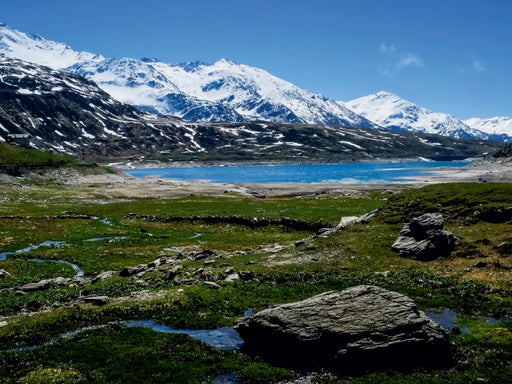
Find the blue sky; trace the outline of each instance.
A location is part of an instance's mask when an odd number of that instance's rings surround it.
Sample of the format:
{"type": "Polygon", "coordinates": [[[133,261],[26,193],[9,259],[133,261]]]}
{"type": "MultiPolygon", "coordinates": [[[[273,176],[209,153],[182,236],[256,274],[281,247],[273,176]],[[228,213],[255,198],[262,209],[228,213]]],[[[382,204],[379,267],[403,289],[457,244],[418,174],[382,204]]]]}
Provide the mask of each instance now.
{"type": "Polygon", "coordinates": [[[75,49],[98,53],[108,57],[153,57],[168,63],[195,61],[214,62],[222,58],[261,68],[300,87],[334,99],[346,101],[383,90],[391,92],[436,112],[447,112],[461,119],[476,117],[512,116],[512,0],[272,0],[55,0],[17,0],[2,3],[0,21],[22,31],[38,34],[48,39],[66,43],[75,49]]]}

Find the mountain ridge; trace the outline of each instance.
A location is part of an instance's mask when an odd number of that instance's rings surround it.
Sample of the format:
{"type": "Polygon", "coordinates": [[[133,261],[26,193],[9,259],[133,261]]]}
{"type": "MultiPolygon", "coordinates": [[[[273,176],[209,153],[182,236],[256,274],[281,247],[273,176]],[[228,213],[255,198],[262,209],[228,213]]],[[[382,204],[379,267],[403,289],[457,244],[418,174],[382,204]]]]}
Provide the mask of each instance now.
{"type": "Polygon", "coordinates": [[[82,159],[104,162],[142,160],[178,161],[183,160],[246,160],[250,161],[283,160],[298,162],[331,162],[404,158],[459,159],[480,156],[487,152],[493,152],[502,147],[499,143],[454,139],[441,136],[383,130],[297,123],[275,123],[264,121],[221,123],[190,122],[174,117],[151,114],[117,101],[91,81],[80,76],[12,58],[0,54],[0,141],[7,141],[11,134],[29,134],[32,141],[32,147],[75,155],[82,159]]]}
{"type": "Polygon", "coordinates": [[[174,115],[184,118],[192,118],[203,121],[248,121],[258,119],[280,122],[294,122],[318,124],[332,124],[353,127],[368,127],[379,128],[376,124],[363,118],[334,101],[301,89],[260,69],[222,59],[213,64],[196,62],[183,65],[167,64],[154,59],[141,60],[129,58],[119,58],[109,59],[99,55],[78,52],[64,44],[50,41],[36,35],[29,35],[11,28],[3,24],[0,28],[0,51],[11,56],[80,75],[94,81],[102,88],[120,101],[134,105],[148,111],[174,115]]]}

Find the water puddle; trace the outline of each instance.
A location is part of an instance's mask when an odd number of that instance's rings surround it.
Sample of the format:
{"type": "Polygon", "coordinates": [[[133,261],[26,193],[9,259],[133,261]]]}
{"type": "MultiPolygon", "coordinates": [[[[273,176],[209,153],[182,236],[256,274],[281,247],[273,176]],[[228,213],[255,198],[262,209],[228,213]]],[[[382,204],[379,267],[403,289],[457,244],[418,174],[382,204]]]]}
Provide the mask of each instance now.
{"type": "Polygon", "coordinates": [[[245,342],[233,328],[201,329],[194,330],[192,329],[178,329],[165,325],[156,323],[152,320],[133,320],[129,321],[112,322],[107,324],[83,327],[73,331],[67,332],[53,338],[49,341],[43,344],[35,346],[23,346],[15,348],[14,350],[33,350],[45,346],[51,345],[62,339],[68,339],[87,331],[104,328],[114,324],[122,324],[128,327],[134,327],[149,328],[157,332],[168,333],[175,333],[186,334],[195,339],[206,343],[218,349],[225,350],[235,350],[241,348],[245,342]]]}
{"type": "MultiPolygon", "coordinates": [[[[45,242],[35,245],[30,246],[23,249],[12,252],[4,252],[0,253],[0,261],[6,260],[7,256],[23,254],[28,253],[39,248],[44,247],[59,246],[65,243],[62,241],[45,241],[45,242]]],[[[54,260],[32,259],[28,259],[28,261],[43,263],[44,262],[61,263],[66,264],[70,266],[74,269],[76,273],[75,277],[80,277],[84,275],[84,271],[77,265],[67,261],[61,260],[54,260]]]]}
{"type": "MultiPolygon", "coordinates": [[[[468,327],[461,325],[457,321],[458,313],[450,309],[446,309],[442,310],[430,310],[424,311],[425,315],[435,322],[439,324],[448,331],[452,331],[454,328],[458,328],[462,334],[466,334],[470,333],[468,327]]],[[[478,316],[477,318],[483,321],[488,324],[498,324],[502,322],[512,322],[512,318],[496,318],[484,316],[478,316]]]]}
{"type": "Polygon", "coordinates": [[[52,260],[34,259],[30,259],[27,261],[30,261],[42,263],[47,262],[56,263],[60,263],[65,264],[70,266],[74,269],[75,273],[75,277],[80,277],[84,275],[84,271],[77,265],[67,261],[63,260],[52,260]]]}
{"type": "MultiPolygon", "coordinates": [[[[458,327],[456,321],[457,313],[450,309],[445,309],[443,310],[434,310],[424,311],[425,315],[448,331],[452,331],[453,328],[458,327]]],[[[468,333],[468,329],[462,329],[461,327],[461,332],[468,333]]]]}
{"type": "Polygon", "coordinates": [[[100,219],[99,221],[104,224],[110,226],[114,226],[114,224],[108,220],[106,219],[100,219]]]}
{"type": "Polygon", "coordinates": [[[180,333],[188,335],[194,339],[204,342],[218,349],[225,350],[235,350],[241,348],[244,343],[238,332],[231,328],[203,329],[176,329],[169,326],[156,323],[152,320],[138,320],[134,321],[124,321],[123,324],[129,327],[139,327],[150,328],[158,332],[171,333],[180,333]]]}
{"type": "Polygon", "coordinates": [[[235,371],[231,373],[225,374],[217,376],[213,379],[212,384],[243,384],[242,382],[237,379],[235,371]]]}
{"type": "Polygon", "coordinates": [[[0,253],[0,261],[6,260],[6,256],[28,253],[41,247],[59,246],[60,245],[64,243],[61,241],[46,241],[37,245],[30,246],[26,248],[12,252],[4,252],[0,253]]]}

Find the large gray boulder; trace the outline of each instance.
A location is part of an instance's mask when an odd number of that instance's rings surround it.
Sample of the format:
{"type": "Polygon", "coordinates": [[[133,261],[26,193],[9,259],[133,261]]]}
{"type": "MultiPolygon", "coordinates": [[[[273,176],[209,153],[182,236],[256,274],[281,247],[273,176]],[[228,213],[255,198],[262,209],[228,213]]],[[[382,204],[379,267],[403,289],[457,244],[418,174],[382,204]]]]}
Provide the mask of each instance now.
{"type": "Polygon", "coordinates": [[[408,223],[405,224],[399,234],[398,238],[392,246],[392,250],[400,256],[425,261],[448,256],[452,252],[456,245],[458,240],[452,233],[443,229],[444,225],[444,217],[439,213],[428,213],[421,216],[414,218],[408,223]]]}
{"type": "Polygon", "coordinates": [[[424,315],[417,307],[413,301],[404,295],[374,286],[363,285],[350,288],[340,292],[336,291],[327,292],[303,301],[267,309],[239,321],[234,327],[244,340],[246,352],[258,355],[272,362],[283,364],[288,366],[308,369],[322,367],[349,372],[381,369],[426,366],[438,366],[447,364],[450,359],[450,348],[447,331],[424,315]]]}

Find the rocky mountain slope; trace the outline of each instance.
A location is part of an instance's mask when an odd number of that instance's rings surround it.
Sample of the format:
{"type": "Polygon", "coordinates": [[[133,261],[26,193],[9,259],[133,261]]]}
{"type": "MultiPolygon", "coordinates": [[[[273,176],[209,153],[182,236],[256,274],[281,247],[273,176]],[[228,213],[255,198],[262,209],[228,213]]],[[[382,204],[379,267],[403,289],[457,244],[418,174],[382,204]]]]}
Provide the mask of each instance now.
{"type": "Polygon", "coordinates": [[[397,130],[407,130],[426,133],[430,133],[459,138],[470,139],[486,139],[502,141],[508,141],[512,140],[512,130],[508,131],[508,134],[504,131],[498,133],[481,130],[477,124],[468,124],[448,114],[432,112],[427,109],[412,103],[388,92],[381,91],[375,94],[367,96],[344,103],[349,108],[367,118],[388,129],[397,130]]]}
{"type": "Polygon", "coordinates": [[[9,134],[30,134],[33,147],[73,154],[86,159],[110,161],[132,159],[209,159],[229,160],[234,159],[256,160],[277,159],[308,161],[334,161],[360,159],[397,158],[401,157],[414,158],[419,156],[437,159],[450,159],[477,156],[485,152],[493,152],[502,146],[497,143],[454,139],[441,136],[379,130],[368,128],[345,128],[323,125],[272,123],[262,121],[223,123],[192,123],[173,117],[151,114],[119,102],[91,82],[79,76],[0,55],[0,141],[6,141],[9,134]]]}

